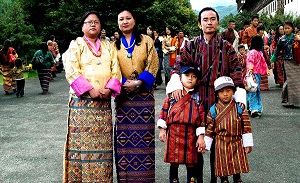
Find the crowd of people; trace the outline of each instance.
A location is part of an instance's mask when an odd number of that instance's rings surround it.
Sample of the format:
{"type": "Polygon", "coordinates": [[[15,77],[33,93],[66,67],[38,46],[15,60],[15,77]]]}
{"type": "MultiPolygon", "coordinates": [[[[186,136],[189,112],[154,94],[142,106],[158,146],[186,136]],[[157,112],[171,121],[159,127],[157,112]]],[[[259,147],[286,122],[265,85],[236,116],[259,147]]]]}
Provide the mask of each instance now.
{"type": "Polygon", "coordinates": [[[201,10],[198,16],[198,26],[202,31],[201,35],[193,38],[187,38],[182,30],[175,30],[168,24],[160,35],[152,26],[147,27],[144,34],[139,31],[138,15],[132,9],[124,7],[118,11],[117,21],[119,29],[110,37],[106,37],[106,30],[101,29],[102,20],[98,11],[87,11],[81,18],[80,25],[83,35],[72,40],[66,52],[61,55],[55,37],[51,36],[47,42],[43,42],[40,49],[36,51],[29,66],[24,66],[8,39],[1,51],[1,74],[3,74],[4,88],[6,94],[16,92],[17,97],[23,97],[25,83],[23,71],[33,68],[37,70],[43,94],[49,94],[49,83],[56,75],[62,59],[66,78],[70,86],[67,136],[64,151],[63,182],[113,182],[113,153],[115,158],[116,173],[118,182],[155,182],[155,126],[159,128],[159,140],[165,143],[164,162],[170,163],[169,183],[179,183],[178,168],[181,163],[186,166],[188,183],[203,183],[203,153],[210,152],[211,183],[216,183],[218,176],[222,183],[229,183],[228,176],[233,175],[233,183],[243,183],[241,174],[249,172],[247,154],[252,151],[253,143],[252,130],[249,116],[257,118],[261,117],[263,110],[261,90],[269,90],[268,77],[272,68],[275,81],[282,89],[282,104],[286,107],[300,106],[300,88],[297,82],[300,71],[299,61],[300,54],[295,45],[300,43],[299,32],[289,20],[268,33],[257,15],[252,17],[251,24],[245,22],[242,30],[236,32],[234,19],[228,22],[228,27],[220,34],[216,33],[219,27],[219,15],[215,9],[208,7],[201,10]],[[166,97],[157,122],[155,122],[155,105],[154,90],[164,82],[166,86],[166,97]],[[113,123],[111,100],[114,97],[115,115],[115,122],[113,123]],[[251,77],[256,85],[249,86],[246,77],[251,77]],[[166,78],[162,79],[162,70],[166,78]]]}

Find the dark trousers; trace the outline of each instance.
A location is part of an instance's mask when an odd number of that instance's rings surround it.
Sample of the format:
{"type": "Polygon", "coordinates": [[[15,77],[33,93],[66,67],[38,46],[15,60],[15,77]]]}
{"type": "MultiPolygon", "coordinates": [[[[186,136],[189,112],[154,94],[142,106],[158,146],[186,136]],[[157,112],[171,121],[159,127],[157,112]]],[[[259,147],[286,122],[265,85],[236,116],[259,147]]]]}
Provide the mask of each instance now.
{"type": "Polygon", "coordinates": [[[16,95],[19,96],[23,96],[24,94],[25,80],[26,79],[19,79],[21,80],[16,80],[17,90],[16,91],[16,95]]]}

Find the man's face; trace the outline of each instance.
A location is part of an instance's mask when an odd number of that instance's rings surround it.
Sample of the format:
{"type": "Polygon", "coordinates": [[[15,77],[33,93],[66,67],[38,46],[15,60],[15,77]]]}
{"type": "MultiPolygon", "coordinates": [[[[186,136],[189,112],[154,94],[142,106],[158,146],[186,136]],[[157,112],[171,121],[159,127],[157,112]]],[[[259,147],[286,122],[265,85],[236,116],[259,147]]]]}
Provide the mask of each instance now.
{"type": "Polygon", "coordinates": [[[198,24],[199,28],[203,30],[203,34],[214,34],[216,32],[219,25],[219,21],[217,20],[217,16],[215,12],[211,10],[206,11],[202,12],[201,17],[201,22],[198,22],[198,24]]]}
{"type": "Polygon", "coordinates": [[[101,37],[106,37],[106,32],[101,32],[101,37]]]}
{"type": "Polygon", "coordinates": [[[228,26],[228,28],[234,30],[235,28],[235,22],[230,22],[228,26]]]}
{"type": "Polygon", "coordinates": [[[254,27],[258,27],[258,22],[259,22],[258,18],[254,18],[252,22],[252,24],[254,27]]]}
{"type": "Polygon", "coordinates": [[[184,33],[183,32],[179,32],[178,35],[179,38],[183,38],[184,37],[184,33]]]}

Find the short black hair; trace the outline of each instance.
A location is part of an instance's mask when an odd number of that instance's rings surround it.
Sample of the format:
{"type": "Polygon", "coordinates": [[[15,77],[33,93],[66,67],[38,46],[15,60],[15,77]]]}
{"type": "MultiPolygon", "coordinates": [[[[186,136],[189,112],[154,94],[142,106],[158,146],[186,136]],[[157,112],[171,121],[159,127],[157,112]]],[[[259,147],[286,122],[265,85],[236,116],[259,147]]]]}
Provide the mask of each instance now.
{"type": "Polygon", "coordinates": [[[251,41],[251,49],[254,49],[259,51],[262,50],[263,46],[263,41],[261,36],[257,35],[253,37],[251,41]]]}
{"type": "Polygon", "coordinates": [[[259,19],[259,16],[255,15],[253,16],[252,16],[251,20],[252,22],[255,18],[259,19]]]}
{"type": "Polygon", "coordinates": [[[246,47],[242,44],[241,44],[239,45],[238,46],[238,50],[239,50],[246,47]]]}
{"type": "Polygon", "coordinates": [[[293,31],[294,30],[294,26],[292,22],[293,21],[287,21],[283,24],[285,25],[289,25],[288,26],[292,27],[293,31]]]}
{"type": "Polygon", "coordinates": [[[93,11],[89,11],[85,12],[81,18],[79,25],[81,27],[82,27],[86,18],[91,14],[95,14],[101,22],[101,16],[98,11],[92,10],[93,11]]]}
{"type": "Polygon", "coordinates": [[[228,23],[235,23],[237,21],[233,20],[229,20],[228,23]]]}
{"type": "Polygon", "coordinates": [[[264,32],[265,28],[262,24],[262,26],[258,26],[257,28],[257,32],[258,32],[262,30],[263,30],[264,32]]]}
{"type": "Polygon", "coordinates": [[[214,9],[210,7],[206,7],[202,9],[199,13],[198,18],[198,22],[201,22],[201,14],[205,11],[212,11],[216,13],[217,19],[219,22],[219,16],[218,12],[214,9]]]}

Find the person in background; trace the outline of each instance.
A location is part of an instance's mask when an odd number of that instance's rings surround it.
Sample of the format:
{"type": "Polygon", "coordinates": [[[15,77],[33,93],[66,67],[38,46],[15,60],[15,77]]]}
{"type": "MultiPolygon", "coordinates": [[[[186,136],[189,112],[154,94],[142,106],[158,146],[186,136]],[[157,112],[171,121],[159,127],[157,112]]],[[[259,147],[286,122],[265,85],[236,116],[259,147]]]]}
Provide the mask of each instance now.
{"type": "MultiPolygon", "coordinates": [[[[277,60],[274,65],[273,72],[275,83],[278,84],[282,88],[284,83],[286,79],[285,75],[285,71],[283,63],[282,50],[278,53],[277,60]]],[[[272,55],[276,48],[278,44],[279,39],[284,36],[284,29],[283,25],[279,25],[276,29],[274,38],[270,47],[271,52],[270,50],[271,55],[272,55]]]]}
{"type": "Polygon", "coordinates": [[[147,35],[153,39],[153,41],[155,37],[154,36],[153,27],[152,26],[148,26],[147,29],[147,35]]]}
{"type": "Polygon", "coordinates": [[[172,27],[173,26],[168,25],[166,28],[166,37],[162,42],[163,60],[163,68],[165,76],[165,85],[166,83],[166,86],[169,81],[171,76],[170,76],[172,68],[174,65],[176,57],[178,46],[178,40],[172,27]]]}
{"type": "Polygon", "coordinates": [[[189,40],[186,38],[184,32],[182,30],[178,30],[177,36],[178,42],[177,48],[178,46],[177,53],[177,57],[180,53],[180,51],[189,40]]]}
{"type": "MultiPolygon", "coordinates": [[[[55,50],[54,51],[53,42],[50,40],[47,41],[48,50],[52,53],[53,57],[54,58],[58,57],[57,56],[57,54],[55,50]]],[[[52,67],[51,68],[51,79],[52,81],[55,76],[56,78],[56,71],[57,63],[55,59],[54,59],[54,63],[52,67]]]]}
{"type": "Polygon", "coordinates": [[[247,51],[250,49],[252,37],[256,35],[257,35],[257,30],[259,19],[259,17],[257,16],[253,16],[251,20],[252,20],[251,25],[250,27],[246,28],[242,38],[242,45],[243,43],[247,51]]]}
{"type": "Polygon", "coordinates": [[[46,42],[42,42],[39,50],[36,51],[32,59],[32,64],[37,70],[40,83],[43,92],[41,93],[44,95],[50,94],[49,93],[49,83],[51,79],[51,67],[53,66],[54,62],[54,58],[51,52],[49,51],[48,46],[46,42]],[[38,60],[38,64],[37,66],[36,60],[38,60]]]}
{"type": "Polygon", "coordinates": [[[156,75],[155,83],[154,87],[160,86],[163,82],[161,71],[163,68],[162,64],[163,60],[162,43],[160,39],[160,36],[156,30],[153,31],[154,37],[154,45],[158,55],[159,59],[159,67],[158,71],[156,75]]]}
{"type": "Polygon", "coordinates": [[[160,130],[159,136],[159,140],[166,143],[164,154],[164,162],[170,163],[169,183],[179,182],[178,171],[179,164],[185,164],[187,171],[187,183],[194,183],[196,178],[197,173],[194,168],[198,158],[197,154],[198,150],[202,152],[200,145],[197,141],[198,136],[205,133],[205,126],[204,117],[205,113],[202,101],[194,88],[200,81],[198,68],[194,66],[184,66],[180,71],[180,79],[184,89],[184,96],[179,101],[167,96],[162,107],[157,125],[160,130]]]}
{"type": "Polygon", "coordinates": [[[110,43],[113,44],[116,40],[114,36],[111,36],[110,39],[110,43]]]}
{"type": "MultiPolygon", "coordinates": [[[[206,7],[199,12],[198,19],[198,26],[202,31],[201,35],[196,37],[188,42],[181,50],[180,56],[177,57],[172,74],[171,79],[166,88],[166,94],[172,96],[177,102],[183,95],[183,88],[178,74],[181,68],[190,64],[194,64],[200,68],[200,82],[199,87],[197,90],[201,100],[203,100],[203,104],[206,114],[207,114],[209,107],[215,103],[216,99],[214,92],[214,81],[220,76],[231,76],[238,87],[240,87],[235,94],[236,101],[245,108],[246,104],[246,91],[243,89],[244,87],[241,68],[235,51],[231,44],[227,41],[222,39],[220,35],[217,34],[217,30],[219,25],[219,16],[216,10],[210,7],[206,7]]],[[[201,153],[198,153],[198,161],[196,166],[197,176],[197,183],[203,183],[203,157],[201,153]]],[[[211,183],[216,183],[217,179],[214,172],[214,148],[213,148],[210,156],[211,178],[211,183]]],[[[200,146],[205,148],[204,135],[199,135],[203,140],[200,146]]]]}
{"type": "Polygon", "coordinates": [[[59,47],[57,41],[56,43],[56,39],[54,35],[52,35],[51,34],[50,39],[52,42],[52,47],[53,51],[51,51],[53,54],[55,61],[55,63],[51,69],[52,70],[51,74],[52,72],[52,77],[56,77],[56,72],[61,72],[62,68],[63,70],[63,65],[61,59],[61,55],[59,51],[59,47]]]}
{"type": "Polygon", "coordinates": [[[246,20],[243,25],[242,30],[241,28],[238,32],[239,38],[239,45],[242,44],[242,39],[245,31],[249,26],[249,24],[246,20]]]}
{"type": "Polygon", "coordinates": [[[118,31],[114,32],[114,35],[115,39],[119,39],[119,37],[120,37],[118,32],[116,32],[118,31]]]}
{"type": "Polygon", "coordinates": [[[258,85],[257,90],[254,92],[247,92],[247,101],[249,105],[249,110],[251,114],[251,117],[259,117],[262,115],[263,105],[261,98],[260,90],[261,84],[261,76],[264,75],[269,75],[270,73],[262,51],[263,47],[263,43],[262,39],[260,35],[257,35],[252,38],[251,43],[251,49],[247,55],[246,66],[247,70],[247,74],[248,72],[253,74],[258,85]]]}
{"type": "Polygon", "coordinates": [[[111,96],[115,97],[120,94],[121,88],[121,74],[118,62],[115,48],[108,41],[99,39],[101,27],[101,19],[100,14],[96,11],[86,11],[83,15],[80,21],[80,28],[83,32],[83,36],[71,41],[68,50],[63,54],[63,58],[66,78],[70,86],[69,98],[68,125],[67,137],[64,152],[63,182],[66,183],[74,182],[113,183],[113,128],[112,117],[111,96]]]}
{"type": "Polygon", "coordinates": [[[233,175],[233,183],[242,183],[241,177],[241,173],[245,173],[249,172],[249,165],[247,156],[252,150],[253,144],[252,129],[248,113],[246,109],[242,109],[232,98],[236,90],[236,88],[231,77],[223,76],[215,80],[214,84],[215,88],[215,94],[219,100],[211,107],[207,117],[205,139],[206,149],[210,150],[212,145],[212,141],[215,141],[214,147],[215,149],[215,162],[214,166],[215,170],[215,176],[220,178],[222,183],[229,183],[228,176],[233,175]]]}
{"type": "MultiPolygon", "coordinates": [[[[10,76],[15,78],[16,82],[16,96],[19,97],[23,97],[24,95],[25,82],[24,75],[24,71],[27,71],[31,69],[30,66],[24,66],[22,60],[19,58],[18,57],[15,61],[15,67],[8,73],[7,73],[5,77],[10,76]]],[[[3,74],[5,74],[1,71],[0,69],[0,73],[3,74]]]]}
{"type": "Polygon", "coordinates": [[[100,40],[105,40],[109,42],[110,42],[110,38],[106,36],[106,30],[104,29],[101,30],[100,40]]]}
{"type": "Polygon", "coordinates": [[[115,43],[117,50],[117,55],[122,75],[122,89],[121,93],[115,100],[116,110],[115,133],[115,158],[117,177],[118,182],[140,182],[155,183],[155,139],[155,101],[153,93],[153,87],[159,66],[159,61],[156,49],[155,49],[153,40],[149,36],[142,34],[138,31],[138,17],[132,9],[124,7],[118,11],[118,21],[120,38],[115,43]]]}
{"type": "Polygon", "coordinates": [[[16,91],[16,82],[13,76],[6,76],[12,69],[14,66],[15,59],[18,58],[18,55],[16,51],[13,47],[11,41],[8,39],[4,41],[3,47],[0,51],[0,59],[1,69],[3,73],[3,87],[6,95],[17,92],[16,91]]]}
{"type": "Polygon", "coordinates": [[[237,52],[239,36],[237,31],[235,31],[235,22],[234,20],[230,20],[228,23],[228,28],[223,31],[221,35],[222,37],[222,39],[226,40],[232,44],[236,52],[237,52]]]}
{"type": "MultiPolygon", "coordinates": [[[[257,31],[258,35],[262,38],[263,46],[262,50],[261,50],[265,59],[266,64],[267,63],[269,69],[271,65],[270,61],[269,52],[268,39],[269,38],[265,36],[265,27],[262,25],[257,27],[257,31]]],[[[260,91],[265,91],[269,90],[268,75],[266,74],[264,74],[262,75],[261,76],[260,91]]]]}
{"type": "Polygon", "coordinates": [[[284,29],[285,35],[281,38],[279,40],[276,48],[271,58],[271,63],[272,61],[271,67],[274,68],[274,62],[276,62],[277,61],[281,51],[282,51],[282,57],[284,65],[286,80],[284,83],[282,91],[282,105],[285,107],[292,107],[299,106],[300,104],[300,95],[299,97],[300,89],[299,84],[300,72],[300,68],[299,63],[295,59],[298,53],[299,56],[299,51],[294,51],[297,47],[295,46],[300,44],[300,36],[294,34],[294,27],[292,22],[290,21],[286,21],[284,25],[284,29]]]}
{"type": "Polygon", "coordinates": [[[247,52],[246,54],[245,46],[242,44],[241,44],[238,46],[238,50],[237,54],[240,65],[242,69],[243,77],[244,78],[246,74],[246,64],[247,52]]]}

